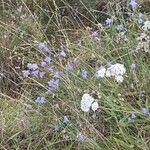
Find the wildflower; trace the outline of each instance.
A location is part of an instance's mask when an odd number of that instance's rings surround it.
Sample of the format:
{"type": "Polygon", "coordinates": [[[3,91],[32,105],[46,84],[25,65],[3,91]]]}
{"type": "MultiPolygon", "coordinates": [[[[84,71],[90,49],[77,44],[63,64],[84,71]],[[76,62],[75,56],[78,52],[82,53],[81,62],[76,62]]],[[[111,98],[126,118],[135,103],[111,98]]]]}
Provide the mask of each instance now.
{"type": "Polygon", "coordinates": [[[106,73],[106,75],[107,77],[114,76],[117,82],[119,83],[123,82],[123,75],[125,74],[126,70],[123,64],[115,63],[117,64],[111,65],[111,66],[107,68],[106,73]]]}
{"type": "Polygon", "coordinates": [[[106,71],[106,77],[110,77],[112,75],[111,70],[111,68],[108,68],[106,71]]]}
{"type": "Polygon", "coordinates": [[[95,75],[96,78],[103,78],[105,76],[106,70],[104,66],[100,66],[102,67],[97,68],[97,71],[95,75]]]}
{"type": "Polygon", "coordinates": [[[135,0],[131,0],[129,4],[133,10],[137,9],[138,7],[138,5],[136,1],[135,0]]]}
{"type": "Polygon", "coordinates": [[[44,77],[46,73],[44,72],[40,72],[39,75],[42,79],[44,77]]]}
{"type": "Polygon", "coordinates": [[[95,32],[92,32],[91,36],[93,37],[91,38],[96,38],[98,35],[97,31],[93,31],[95,32]]]}
{"type": "Polygon", "coordinates": [[[87,70],[83,69],[82,71],[81,69],[81,76],[85,79],[87,79],[88,74],[87,70]]]}
{"type": "Polygon", "coordinates": [[[134,71],[136,68],[136,64],[131,64],[130,67],[130,69],[134,71]]]}
{"type": "Polygon", "coordinates": [[[62,51],[58,54],[62,57],[66,57],[66,54],[64,50],[60,50],[62,51]]]}
{"type": "Polygon", "coordinates": [[[51,57],[50,56],[46,56],[44,59],[44,63],[45,62],[48,64],[50,64],[51,60],[51,57]]]}
{"type": "Polygon", "coordinates": [[[30,64],[32,63],[28,63],[27,66],[27,68],[31,70],[35,70],[38,69],[38,65],[36,63],[30,64]]]}
{"type": "Polygon", "coordinates": [[[46,52],[50,50],[46,47],[46,46],[44,42],[42,43],[43,42],[39,43],[38,47],[41,51],[42,50],[46,52]]]}
{"type": "Polygon", "coordinates": [[[111,70],[111,74],[114,76],[117,76],[122,75],[120,76],[125,75],[123,74],[127,71],[126,70],[123,64],[121,64],[117,63],[113,65],[109,68],[107,68],[111,70]]]}
{"type": "Polygon", "coordinates": [[[54,66],[51,66],[47,69],[52,72],[54,71],[54,66]]]}
{"type": "Polygon", "coordinates": [[[123,24],[119,24],[121,25],[117,25],[116,28],[118,31],[122,31],[124,28],[123,24]]]}
{"type": "Polygon", "coordinates": [[[92,104],[92,102],[95,100],[88,94],[84,94],[82,97],[81,103],[81,107],[82,111],[87,112],[88,112],[92,104]]]}
{"type": "Polygon", "coordinates": [[[39,70],[33,70],[35,71],[31,71],[33,72],[31,74],[33,75],[31,76],[38,77],[39,70]]]}
{"type": "Polygon", "coordinates": [[[28,77],[30,74],[29,70],[23,70],[22,73],[23,73],[23,77],[28,77]]]}
{"type": "Polygon", "coordinates": [[[135,113],[134,113],[130,114],[130,116],[128,117],[128,121],[134,121],[135,120],[137,116],[136,117],[135,113]]]}
{"type": "Polygon", "coordinates": [[[108,17],[105,21],[106,25],[111,25],[113,22],[113,20],[109,18],[108,17]]]}
{"type": "Polygon", "coordinates": [[[53,76],[55,78],[59,78],[60,74],[60,71],[56,71],[53,76]]]}
{"type": "Polygon", "coordinates": [[[123,78],[124,80],[123,76],[119,75],[117,76],[115,76],[116,81],[119,83],[123,82],[123,78]]]}
{"type": "Polygon", "coordinates": [[[83,142],[86,138],[84,134],[81,132],[80,131],[77,135],[78,140],[83,142]]]}
{"type": "Polygon", "coordinates": [[[54,131],[59,131],[60,129],[60,125],[59,124],[55,124],[53,127],[54,131]]]}
{"type": "Polygon", "coordinates": [[[144,14],[143,13],[139,13],[138,16],[139,18],[143,18],[144,16],[144,14]]]}
{"type": "Polygon", "coordinates": [[[56,79],[51,79],[48,83],[49,88],[50,92],[55,90],[58,89],[59,85],[59,79],[55,80],[56,79]]]}
{"type": "Polygon", "coordinates": [[[42,61],[41,64],[42,67],[46,67],[47,63],[44,61],[42,61]]]}
{"type": "Polygon", "coordinates": [[[65,70],[69,72],[73,70],[73,66],[71,64],[67,64],[65,67],[65,70]]]}
{"type": "Polygon", "coordinates": [[[141,33],[141,35],[137,37],[138,44],[135,50],[135,52],[139,52],[137,51],[141,50],[145,52],[149,52],[150,39],[148,35],[145,33],[141,33]]]}
{"type": "Polygon", "coordinates": [[[145,21],[143,26],[142,29],[146,31],[146,30],[150,29],[150,21],[145,21]]]}
{"type": "Polygon", "coordinates": [[[95,111],[99,108],[98,102],[93,102],[92,105],[92,110],[95,111]]]}
{"type": "Polygon", "coordinates": [[[67,116],[64,116],[63,121],[64,124],[68,124],[69,122],[69,120],[67,116]]]}
{"type": "Polygon", "coordinates": [[[147,108],[142,108],[141,110],[143,114],[144,115],[148,115],[149,111],[147,108]]]}
{"type": "Polygon", "coordinates": [[[37,97],[37,99],[35,101],[36,103],[41,104],[45,103],[45,98],[43,97],[37,97]]]}

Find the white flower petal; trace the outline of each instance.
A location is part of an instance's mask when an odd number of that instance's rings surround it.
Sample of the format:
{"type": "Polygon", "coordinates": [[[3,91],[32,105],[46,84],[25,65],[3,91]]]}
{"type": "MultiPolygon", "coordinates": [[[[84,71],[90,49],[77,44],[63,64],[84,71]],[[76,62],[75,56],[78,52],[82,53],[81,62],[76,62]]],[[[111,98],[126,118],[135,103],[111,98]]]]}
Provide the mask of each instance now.
{"type": "Polygon", "coordinates": [[[95,100],[88,94],[84,94],[82,97],[81,104],[81,108],[84,112],[88,112],[92,104],[92,102],[95,100]]]}
{"type": "Polygon", "coordinates": [[[118,83],[119,83],[123,82],[123,78],[124,80],[123,76],[116,76],[115,78],[118,83]]]}
{"type": "Polygon", "coordinates": [[[92,110],[95,111],[99,108],[98,102],[94,102],[92,105],[92,110]]]}

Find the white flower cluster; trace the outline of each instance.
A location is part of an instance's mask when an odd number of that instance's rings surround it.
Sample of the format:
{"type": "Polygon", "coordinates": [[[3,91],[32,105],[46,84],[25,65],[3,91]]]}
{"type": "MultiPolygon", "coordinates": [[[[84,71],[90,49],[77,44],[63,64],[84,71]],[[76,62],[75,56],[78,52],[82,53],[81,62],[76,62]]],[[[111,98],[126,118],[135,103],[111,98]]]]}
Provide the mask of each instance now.
{"type": "Polygon", "coordinates": [[[147,52],[149,51],[150,44],[150,40],[149,36],[145,33],[140,33],[142,34],[138,37],[137,38],[138,44],[135,50],[137,52],[140,50],[147,52]]]}
{"type": "Polygon", "coordinates": [[[123,75],[125,74],[126,70],[123,64],[115,63],[117,64],[111,65],[110,65],[109,69],[108,67],[106,73],[106,77],[114,76],[116,80],[118,83],[123,82],[123,78],[124,80],[123,75]]]}
{"type": "Polygon", "coordinates": [[[81,107],[82,111],[87,112],[90,110],[91,107],[93,111],[96,111],[99,107],[98,102],[96,102],[94,98],[88,94],[84,94],[82,97],[81,103],[81,107]]]}
{"type": "Polygon", "coordinates": [[[146,31],[149,29],[150,29],[150,21],[145,21],[143,26],[142,29],[146,31]]]}
{"type": "Polygon", "coordinates": [[[96,73],[95,76],[97,78],[103,78],[104,76],[109,77],[114,76],[117,82],[119,83],[123,82],[123,78],[124,80],[123,75],[125,74],[126,70],[123,64],[115,63],[117,64],[112,65],[112,64],[106,69],[105,70],[104,66],[99,67],[99,68],[96,73]]]}

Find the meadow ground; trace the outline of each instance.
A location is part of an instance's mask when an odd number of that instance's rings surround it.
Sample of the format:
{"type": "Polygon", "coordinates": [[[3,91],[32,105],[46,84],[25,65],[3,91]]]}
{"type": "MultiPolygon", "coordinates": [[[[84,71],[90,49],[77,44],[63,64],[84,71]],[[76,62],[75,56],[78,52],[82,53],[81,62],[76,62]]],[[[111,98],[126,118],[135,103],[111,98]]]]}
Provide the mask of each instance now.
{"type": "Polygon", "coordinates": [[[83,0],[0,0],[0,150],[149,150],[150,148],[150,77],[150,2],[147,0],[110,0],[105,1],[93,0],[94,1],[83,0]]]}

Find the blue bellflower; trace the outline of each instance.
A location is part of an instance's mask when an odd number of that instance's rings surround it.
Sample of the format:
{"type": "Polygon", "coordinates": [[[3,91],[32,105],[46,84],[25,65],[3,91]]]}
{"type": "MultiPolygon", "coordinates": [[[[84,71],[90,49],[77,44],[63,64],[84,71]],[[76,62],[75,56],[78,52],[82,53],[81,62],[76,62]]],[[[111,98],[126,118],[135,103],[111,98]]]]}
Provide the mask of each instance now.
{"type": "Polygon", "coordinates": [[[42,72],[39,73],[40,78],[43,78],[44,77],[46,73],[42,71],[42,72]]]}
{"type": "Polygon", "coordinates": [[[64,116],[63,121],[64,124],[68,124],[70,122],[67,116],[64,116]]]}
{"type": "Polygon", "coordinates": [[[43,97],[36,97],[38,98],[34,101],[38,104],[42,104],[45,103],[45,98],[43,97]]]}
{"type": "Polygon", "coordinates": [[[27,66],[27,68],[31,70],[35,70],[38,69],[38,65],[36,63],[30,64],[32,63],[28,63],[27,66]]]}
{"type": "Polygon", "coordinates": [[[56,79],[51,79],[48,83],[49,92],[51,92],[58,89],[59,87],[59,79],[54,80],[56,79]]]}
{"type": "Polygon", "coordinates": [[[109,18],[108,18],[105,20],[105,24],[110,26],[113,22],[113,20],[109,18]]]}
{"type": "Polygon", "coordinates": [[[136,64],[131,64],[130,67],[130,68],[133,72],[136,68],[136,64]]]}
{"type": "Polygon", "coordinates": [[[72,65],[68,63],[65,67],[65,69],[68,73],[69,72],[73,70],[73,66],[72,65]]]}
{"type": "Polygon", "coordinates": [[[48,52],[49,50],[46,46],[44,42],[42,43],[43,42],[39,43],[38,48],[43,51],[48,52]]]}
{"type": "Polygon", "coordinates": [[[149,114],[149,110],[146,108],[142,108],[141,110],[143,114],[144,116],[145,114],[145,116],[149,114]]]}
{"type": "Polygon", "coordinates": [[[129,121],[134,121],[135,120],[137,116],[136,117],[135,113],[133,113],[129,115],[128,120],[129,121]]]}
{"type": "Polygon", "coordinates": [[[37,77],[38,77],[39,70],[35,70],[31,72],[32,76],[37,77]]]}
{"type": "Polygon", "coordinates": [[[134,10],[138,8],[138,4],[135,0],[131,0],[129,4],[133,10],[134,10]]]}
{"type": "Polygon", "coordinates": [[[119,24],[121,25],[117,25],[116,28],[118,31],[122,31],[124,28],[123,24],[119,24]]]}
{"type": "Polygon", "coordinates": [[[85,135],[81,132],[80,131],[77,135],[78,140],[82,142],[86,139],[85,135]]]}
{"type": "Polygon", "coordinates": [[[93,31],[95,32],[92,32],[91,36],[93,37],[91,38],[96,38],[98,36],[98,32],[97,31],[93,31]]]}
{"type": "Polygon", "coordinates": [[[84,69],[82,70],[81,71],[81,76],[84,78],[82,79],[87,79],[88,73],[88,71],[84,69]]]}

